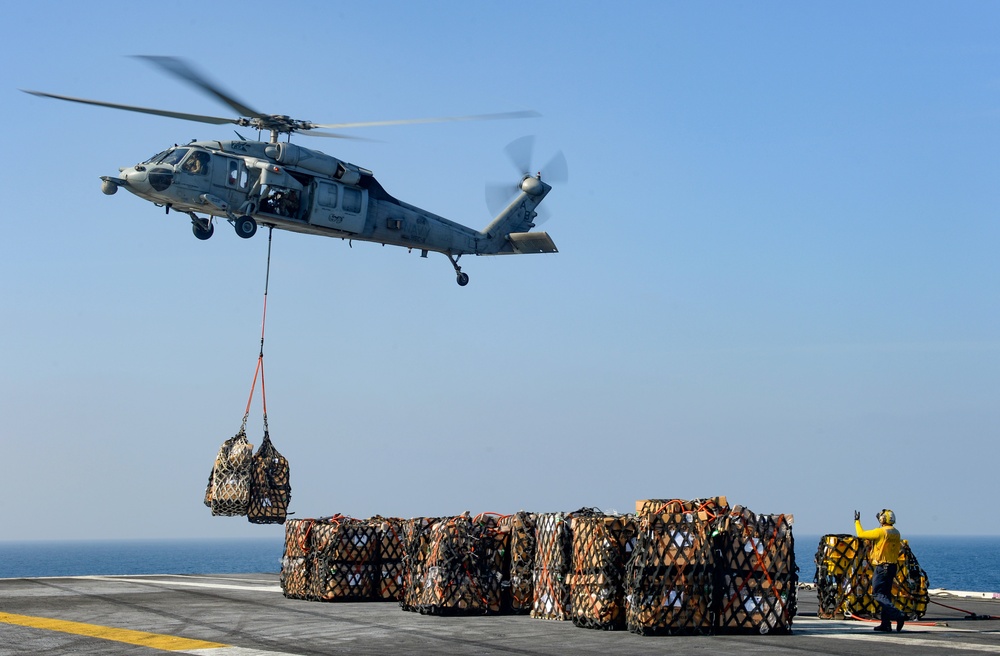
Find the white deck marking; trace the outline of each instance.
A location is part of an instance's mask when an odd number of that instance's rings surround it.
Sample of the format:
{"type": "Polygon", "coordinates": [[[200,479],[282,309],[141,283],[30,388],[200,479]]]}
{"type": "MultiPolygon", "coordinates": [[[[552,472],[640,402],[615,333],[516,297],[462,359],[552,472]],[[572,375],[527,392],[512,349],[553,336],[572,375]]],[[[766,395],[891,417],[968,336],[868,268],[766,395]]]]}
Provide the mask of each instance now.
{"type": "Polygon", "coordinates": [[[212,583],[170,579],[164,580],[130,577],[91,576],[87,577],[79,577],[95,580],[135,583],[141,583],[168,586],[175,586],[237,590],[258,591],[272,593],[282,591],[280,585],[269,584],[265,585],[243,585],[224,583],[212,583]]]}

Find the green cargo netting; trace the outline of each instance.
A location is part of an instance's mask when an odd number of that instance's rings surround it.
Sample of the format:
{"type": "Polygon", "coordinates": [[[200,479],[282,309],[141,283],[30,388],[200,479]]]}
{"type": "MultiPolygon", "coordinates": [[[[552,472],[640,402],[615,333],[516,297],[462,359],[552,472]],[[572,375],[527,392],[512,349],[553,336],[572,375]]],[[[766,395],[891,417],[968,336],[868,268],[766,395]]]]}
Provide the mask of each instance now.
{"type": "Polygon", "coordinates": [[[247,513],[248,522],[260,524],[281,524],[285,522],[291,494],[289,462],[275,449],[266,430],[262,442],[257,452],[253,457],[249,502],[247,513]]]}
{"type": "Polygon", "coordinates": [[[253,463],[253,447],[248,441],[245,433],[242,429],[238,434],[224,442],[218,452],[205,495],[205,504],[210,507],[214,516],[246,516],[250,499],[250,485],[253,463]]]}
{"type": "MultiPolygon", "coordinates": [[[[818,617],[826,619],[842,619],[846,614],[862,618],[877,618],[882,609],[872,596],[871,585],[874,571],[869,559],[872,542],[845,534],[831,534],[822,537],[815,557],[816,569],[815,581],[819,600],[818,617]]],[[[925,613],[929,602],[927,574],[920,567],[908,544],[904,539],[897,565],[897,574],[893,582],[893,595],[894,605],[905,614],[908,620],[919,620],[925,613]]]]}

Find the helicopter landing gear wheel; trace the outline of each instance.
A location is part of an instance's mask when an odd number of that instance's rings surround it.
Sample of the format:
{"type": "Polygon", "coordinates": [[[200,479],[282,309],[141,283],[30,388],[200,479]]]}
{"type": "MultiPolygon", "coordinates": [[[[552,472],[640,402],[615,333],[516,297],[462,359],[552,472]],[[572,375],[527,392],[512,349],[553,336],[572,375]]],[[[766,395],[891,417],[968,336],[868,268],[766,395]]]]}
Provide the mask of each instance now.
{"type": "Polygon", "coordinates": [[[461,267],[458,265],[458,261],[461,255],[456,256],[446,253],[455,270],[457,278],[456,283],[462,287],[466,286],[469,282],[469,275],[461,271],[461,267]]]}
{"type": "Polygon", "coordinates": [[[252,217],[245,215],[236,219],[234,223],[234,227],[238,236],[245,239],[253,237],[257,230],[257,223],[252,217]]]}
{"type": "Polygon", "coordinates": [[[214,233],[214,225],[208,220],[196,219],[198,220],[192,220],[192,231],[195,237],[200,240],[208,240],[214,233]]]}

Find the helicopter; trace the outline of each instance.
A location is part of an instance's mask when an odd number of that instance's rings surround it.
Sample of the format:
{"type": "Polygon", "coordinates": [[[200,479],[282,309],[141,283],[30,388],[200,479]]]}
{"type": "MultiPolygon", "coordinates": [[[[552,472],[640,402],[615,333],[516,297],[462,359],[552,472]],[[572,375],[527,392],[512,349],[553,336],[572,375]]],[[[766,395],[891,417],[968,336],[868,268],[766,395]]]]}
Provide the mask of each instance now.
{"type": "Polygon", "coordinates": [[[238,140],[194,140],[183,145],[174,145],[133,166],[120,167],[118,176],[101,176],[102,193],[113,195],[121,188],[166,210],[188,215],[195,238],[207,241],[214,233],[216,219],[228,221],[240,238],[252,238],[260,225],[294,232],[418,249],[424,259],[430,251],[445,254],[453,266],[459,286],[466,286],[470,279],[458,263],[463,255],[496,255],[558,252],[553,240],[543,231],[534,231],[538,206],[552,189],[549,182],[566,180],[566,159],[560,152],[550,161],[544,182],[540,171],[532,174],[527,162],[531,136],[508,145],[507,152],[521,175],[520,182],[487,192],[497,215],[483,230],[476,230],[397,199],[384,190],[372,171],[318,151],[291,143],[292,134],[351,139],[355,137],[324,130],[437,122],[526,118],[539,116],[532,111],[450,117],[327,124],[319,124],[282,115],[260,113],[214,84],[181,58],[161,56],[136,56],[231,107],[240,117],[224,118],[112,103],[28,90],[22,91],[37,96],[216,125],[231,124],[269,133],[269,141],[248,140],[237,132],[238,140]]]}

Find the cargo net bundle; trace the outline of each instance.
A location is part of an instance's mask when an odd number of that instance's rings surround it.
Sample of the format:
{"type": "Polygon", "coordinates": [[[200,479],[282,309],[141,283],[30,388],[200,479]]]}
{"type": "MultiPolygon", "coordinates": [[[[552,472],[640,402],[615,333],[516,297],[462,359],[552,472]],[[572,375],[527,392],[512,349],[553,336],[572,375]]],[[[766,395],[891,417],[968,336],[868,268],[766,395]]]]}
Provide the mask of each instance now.
{"type": "Polygon", "coordinates": [[[634,544],[635,518],[630,515],[609,515],[596,511],[581,510],[576,512],[570,521],[572,540],[572,563],[570,574],[566,577],[570,591],[569,613],[574,625],[585,628],[615,630],[625,627],[624,573],[625,564],[630,558],[634,544]]]}
{"type": "Polygon", "coordinates": [[[501,612],[502,606],[501,594],[505,580],[504,569],[509,534],[501,524],[499,515],[482,514],[472,518],[468,512],[457,516],[440,520],[431,526],[428,535],[428,546],[420,571],[422,578],[414,603],[407,604],[409,609],[425,614],[445,615],[466,614],[496,614],[501,612]]]}
{"type": "Polygon", "coordinates": [[[533,604],[534,590],[533,578],[536,546],[536,514],[520,511],[499,520],[501,524],[509,531],[509,588],[506,597],[505,610],[515,614],[525,614],[530,612],[533,604]]]}
{"type": "Polygon", "coordinates": [[[285,539],[284,550],[279,578],[281,588],[285,598],[298,599],[309,599],[310,585],[311,555],[310,537],[314,519],[289,519],[285,524],[285,539]]]}
{"type": "Polygon", "coordinates": [[[213,516],[246,516],[249,506],[251,481],[253,470],[253,445],[249,443],[245,432],[242,428],[235,436],[224,441],[219,450],[209,477],[204,502],[211,510],[213,516]]]}
{"type": "Polygon", "coordinates": [[[637,502],[636,541],[632,557],[626,567],[626,620],[629,631],[643,635],[710,634],[714,627],[713,601],[715,572],[714,535],[728,508],[724,496],[707,500],[651,500],[637,502]]]}
{"type": "Polygon", "coordinates": [[[557,620],[566,620],[570,618],[571,602],[569,585],[567,580],[572,563],[572,536],[570,528],[571,513],[545,513],[536,516],[535,535],[535,558],[533,570],[533,599],[530,614],[531,618],[557,620]]]}
{"type": "Polygon", "coordinates": [[[371,522],[338,515],[318,520],[312,526],[310,544],[311,548],[310,597],[322,601],[350,600],[354,601],[371,600],[375,598],[377,571],[377,543],[376,528],[371,522]]]}
{"type": "Polygon", "coordinates": [[[796,596],[798,572],[794,556],[793,519],[791,515],[758,515],[741,506],[735,506],[726,518],[727,525],[719,537],[722,559],[717,565],[721,575],[721,606],[718,623],[720,630],[726,632],[790,632],[793,619],[797,611],[796,596]]]}
{"type": "Polygon", "coordinates": [[[402,520],[377,517],[363,520],[337,515],[332,517],[319,519],[289,519],[286,523],[286,534],[280,581],[284,595],[289,598],[324,601],[398,600],[402,589],[401,561],[402,549],[400,538],[402,520]]]}
{"type": "Polygon", "coordinates": [[[416,611],[425,581],[424,568],[431,541],[431,528],[438,522],[440,518],[413,518],[402,521],[402,538],[403,558],[402,562],[403,578],[403,587],[399,606],[405,611],[416,611]]]}
{"type": "Polygon", "coordinates": [[[290,475],[289,463],[273,446],[266,428],[261,445],[253,458],[247,516],[249,522],[260,524],[282,524],[286,521],[287,511],[291,496],[290,475]]]}
{"type": "MultiPolygon", "coordinates": [[[[816,568],[815,580],[819,601],[818,616],[823,619],[842,619],[847,616],[871,619],[880,617],[881,605],[873,599],[871,587],[874,569],[870,562],[871,541],[842,533],[822,536],[815,558],[816,568]]],[[[904,539],[897,564],[897,573],[892,586],[893,601],[896,608],[903,612],[908,620],[918,620],[924,616],[929,601],[927,576],[904,539]]]]}
{"type": "Polygon", "coordinates": [[[288,462],[273,445],[266,428],[261,445],[255,455],[246,435],[244,423],[239,432],[221,445],[210,473],[204,499],[204,504],[210,508],[213,516],[246,516],[251,523],[264,524],[284,523],[287,516],[287,508],[291,498],[290,471],[288,462]]]}

